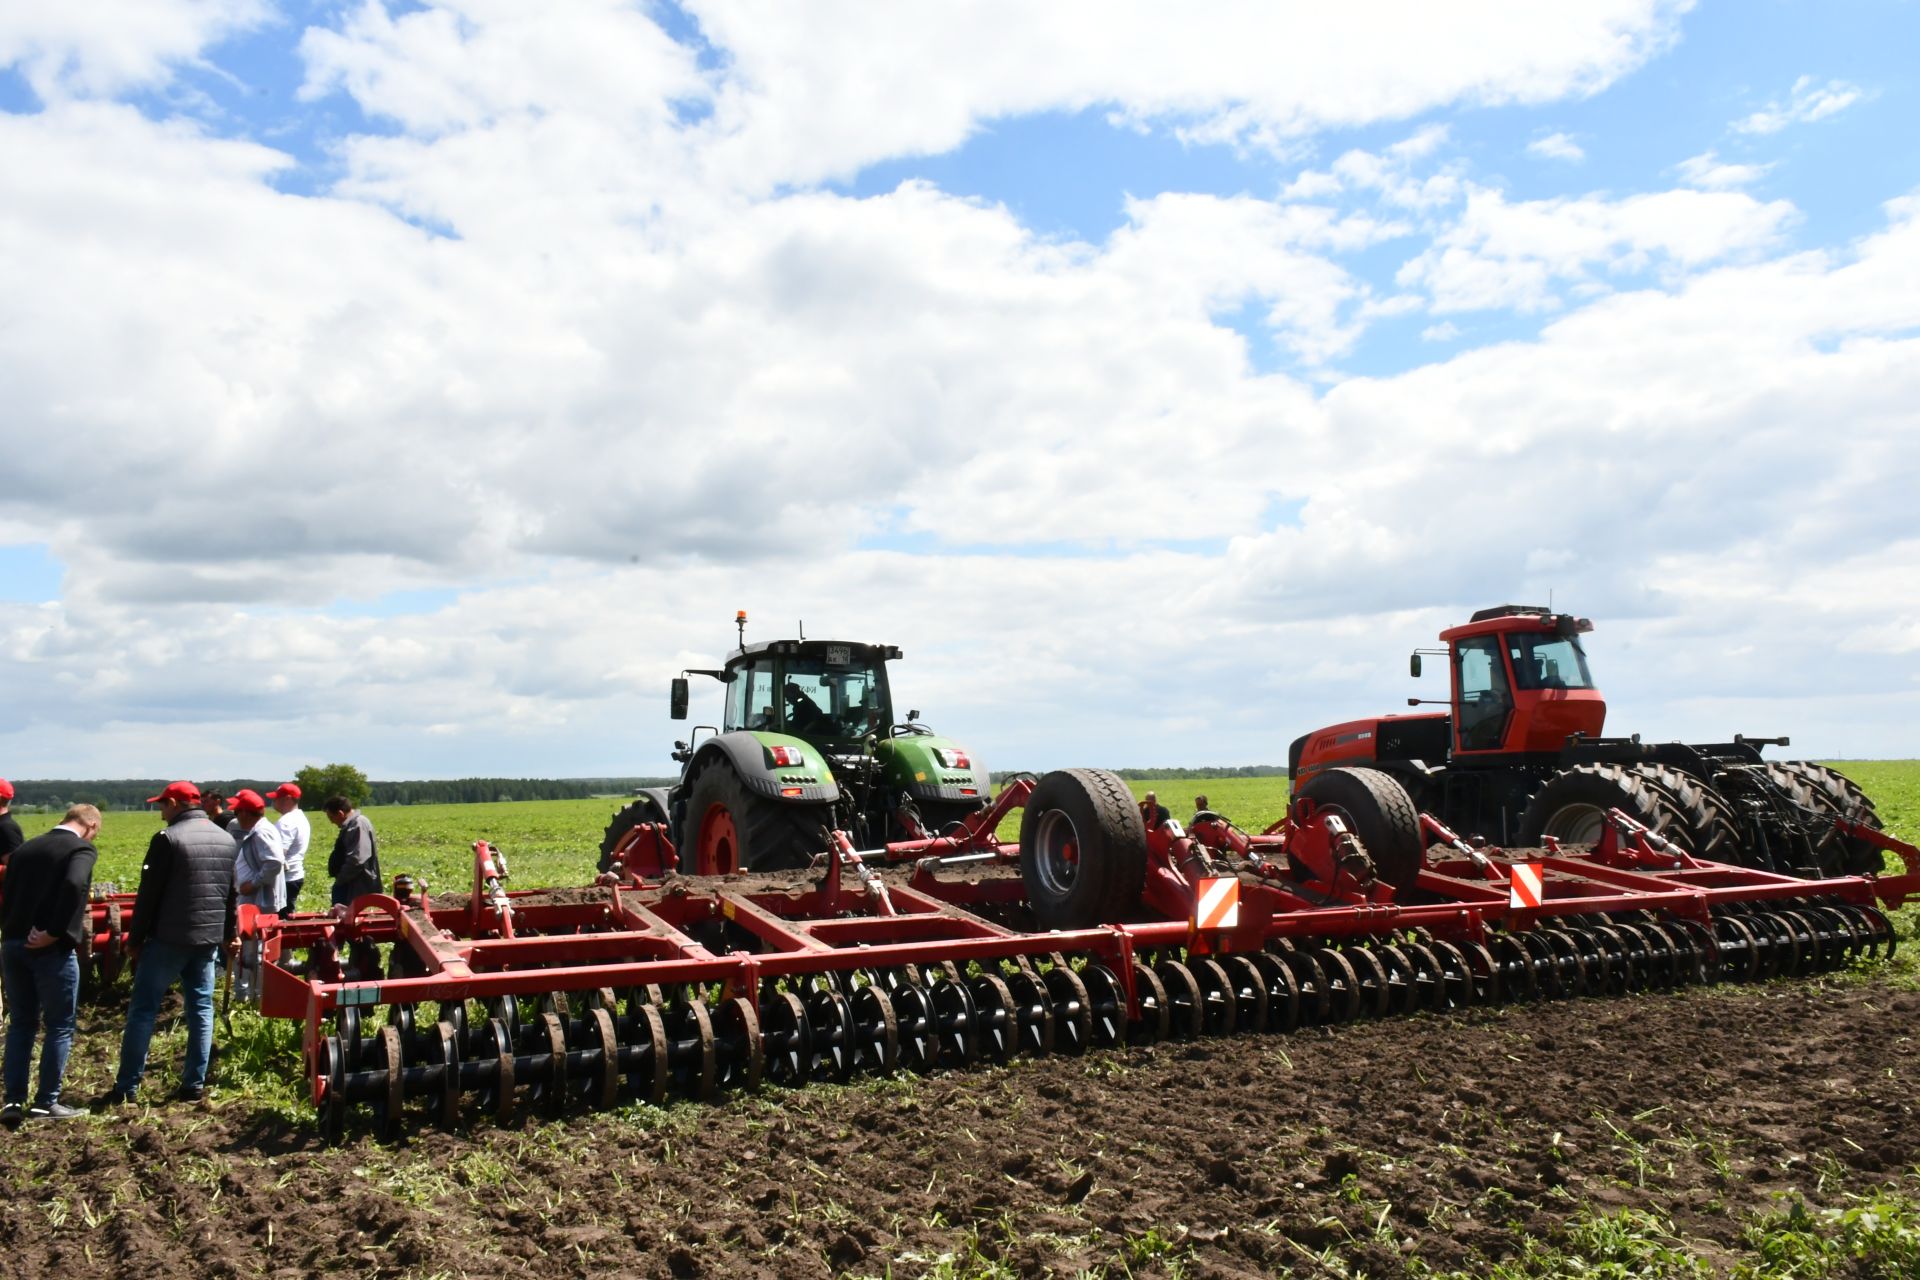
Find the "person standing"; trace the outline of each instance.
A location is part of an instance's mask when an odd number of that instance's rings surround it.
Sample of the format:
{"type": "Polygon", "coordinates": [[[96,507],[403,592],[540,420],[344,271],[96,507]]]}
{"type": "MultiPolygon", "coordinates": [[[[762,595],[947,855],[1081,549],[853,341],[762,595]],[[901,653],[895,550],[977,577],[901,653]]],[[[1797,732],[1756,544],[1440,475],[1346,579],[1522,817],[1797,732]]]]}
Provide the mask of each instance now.
{"type": "Polygon", "coordinates": [[[305,812],[298,807],[302,789],[295,783],[285,782],[266,796],[280,816],[276,823],[283,841],[285,888],[282,914],[292,914],[305,879],[304,860],[311,842],[311,823],[305,812]]]}
{"type": "MultiPolygon", "coordinates": [[[[232,833],[238,842],[233,872],[238,904],[251,905],[264,914],[280,914],[284,904],[284,859],[282,839],[277,825],[264,819],[267,801],[252,789],[242,789],[229,799],[235,823],[232,833]]],[[[245,1001],[257,1000],[261,941],[257,935],[244,940],[238,968],[234,975],[235,994],[245,1001]]]]}
{"type": "Polygon", "coordinates": [[[153,836],[146,853],[132,920],[127,932],[128,952],[136,964],[116,1083],[102,1105],[132,1102],[146,1070],[148,1052],[160,1003],[167,990],[178,981],[184,998],[188,1036],[184,1064],[174,1101],[198,1102],[203,1098],[212,1039],[215,960],[223,945],[233,939],[235,926],[234,838],[212,822],[201,806],[200,792],[192,782],[171,783],[148,802],[160,804],[165,826],[153,836]]]}
{"type": "Polygon", "coordinates": [[[334,795],[325,802],[324,808],[329,820],[339,828],[329,862],[328,872],[332,879],[331,903],[336,906],[348,905],[359,895],[380,892],[382,885],[375,835],[370,821],[344,797],[334,795]]]}
{"type": "Polygon", "coordinates": [[[11,1129],[20,1124],[28,1088],[37,1021],[44,1026],[37,1091],[27,1117],[66,1119],[85,1113],[58,1101],[77,1019],[79,972],[77,950],[83,940],[92,874],[97,854],[93,841],[102,826],[98,808],[76,803],[54,829],[23,844],[11,854],[0,890],[0,970],[8,1011],[4,1066],[5,1104],[0,1109],[0,1123],[11,1129]]]}
{"type": "Polygon", "coordinates": [[[0,778],[0,865],[5,865],[12,853],[23,845],[25,838],[16,820],[11,816],[10,808],[16,791],[10,781],[0,778]]]}

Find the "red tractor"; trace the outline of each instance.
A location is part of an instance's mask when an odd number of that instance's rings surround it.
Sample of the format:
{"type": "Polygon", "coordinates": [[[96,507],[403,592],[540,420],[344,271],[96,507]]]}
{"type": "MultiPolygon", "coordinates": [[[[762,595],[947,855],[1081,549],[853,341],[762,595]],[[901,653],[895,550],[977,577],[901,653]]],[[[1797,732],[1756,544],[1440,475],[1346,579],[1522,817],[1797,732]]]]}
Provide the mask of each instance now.
{"type": "MultiPolygon", "coordinates": [[[[1292,742],[1289,758],[1294,796],[1347,811],[1387,879],[1419,862],[1418,810],[1431,813],[1447,826],[1506,845],[1536,845],[1548,836],[1575,843],[1598,840],[1610,809],[1621,809],[1699,857],[1799,875],[1830,876],[1881,870],[1881,850],[1836,828],[1835,816],[1876,828],[1880,825],[1866,796],[1846,777],[1817,763],[1764,760],[1760,748],[1790,741],[1741,737],[1714,744],[1646,743],[1634,737],[1603,737],[1606,705],[1593,681],[1580,640],[1593,623],[1534,605],[1487,608],[1439,635],[1451,674],[1447,710],[1358,720],[1314,731],[1292,742]]],[[[1411,660],[1412,675],[1421,674],[1421,650],[1411,660]]]]}

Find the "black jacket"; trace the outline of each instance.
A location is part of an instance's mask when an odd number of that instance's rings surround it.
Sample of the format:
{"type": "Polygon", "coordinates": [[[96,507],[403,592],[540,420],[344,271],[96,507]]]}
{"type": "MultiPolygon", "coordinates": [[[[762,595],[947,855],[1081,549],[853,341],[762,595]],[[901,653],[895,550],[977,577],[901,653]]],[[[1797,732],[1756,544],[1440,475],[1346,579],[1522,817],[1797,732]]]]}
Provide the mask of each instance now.
{"type": "Polygon", "coordinates": [[[348,903],[361,894],[381,892],[382,882],[375,835],[369,820],[356,809],[338,829],[328,869],[333,881],[332,901],[336,904],[348,903]]]}
{"type": "Polygon", "coordinates": [[[231,836],[212,822],[202,809],[187,809],[154,836],[145,857],[132,921],[127,930],[129,944],[140,945],[151,940],[188,948],[216,945],[233,938],[235,930],[235,889],[233,875],[236,846],[231,836]]]}
{"type": "Polygon", "coordinates": [[[59,945],[77,949],[87,926],[87,907],[96,853],[95,846],[69,829],[60,826],[23,844],[10,855],[0,891],[0,939],[24,941],[35,927],[63,939],[59,945]]]}
{"type": "Polygon", "coordinates": [[[0,865],[4,865],[13,852],[23,845],[25,838],[17,822],[10,814],[0,815],[0,865]]]}

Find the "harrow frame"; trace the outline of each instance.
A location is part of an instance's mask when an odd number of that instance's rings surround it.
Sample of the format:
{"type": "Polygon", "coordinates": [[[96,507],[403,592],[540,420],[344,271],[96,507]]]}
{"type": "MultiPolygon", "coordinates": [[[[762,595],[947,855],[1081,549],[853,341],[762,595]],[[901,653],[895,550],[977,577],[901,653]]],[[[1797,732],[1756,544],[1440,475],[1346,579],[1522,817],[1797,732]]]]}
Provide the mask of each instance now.
{"type": "Polygon", "coordinates": [[[1189,832],[1151,804],[1141,806],[1147,865],[1139,918],[1072,928],[1031,927],[1018,845],[994,837],[1000,821],[1029,803],[1035,781],[1012,781],[987,810],[945,833],[859,851],[842,832],[808,872],[683,877],[664,827],[642,824],[624,838],[611,869],[589,890],[507,892],[504,855],[476,841],[470,894],[441,902],[405,881],[328,915],[242,916],[241,933],[262,938],[262,1013],[299,1020],[312,1099],[330,1136],[343,1134],[348,1104],[370,1102],[381,1133],[396,1133],[409,1102],[451,1125],[470,1094],[497,1120],[511,1118],[523,1093],[543,1109],[714,1093],[723,1087],[845,1078],[855,1070],[923,1069],[1096,1046],[1486,1002],[1820,971],[1894,948],[1893,929],[1880,909],[1920,894],[1920,849],[1867,827],[1848,831],[1900,855],[1904,874],[1811,881],[1691,857],[1615,809],[1597,846],[1520,851],[1474,846],[1423,814],[1426,851],[1414,882],[1399,892],[1378,881],[1342,816],[1298,801],[1284,820],[1256,835],[1207,814],[1189,832]],[[1521,862],[1539,870],[1540,905],[1515,905],[1510,880],[1521,862]],[[1238,899],[1217,922],[1203,921],[1203,900],[1238,899]]]}

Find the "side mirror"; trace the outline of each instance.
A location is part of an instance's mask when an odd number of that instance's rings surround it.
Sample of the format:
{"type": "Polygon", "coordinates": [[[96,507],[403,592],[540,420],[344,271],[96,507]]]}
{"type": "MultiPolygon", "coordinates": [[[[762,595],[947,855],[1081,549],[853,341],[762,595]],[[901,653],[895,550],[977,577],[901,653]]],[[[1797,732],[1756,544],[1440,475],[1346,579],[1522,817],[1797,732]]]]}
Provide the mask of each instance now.
{"type": "Polygon", "coordinates": [[[913,709],[908,712],[907,720],[910,722],[918,721],[920,714],[919,709],[913,709]]]}
{"type": "Polygon", "coordinates": [[[684,677],[677,677],[672,680],[670,688],[670,714],[672,719],[683,720],[688,717],[689,695],[689,681],[684,677]]]}
{"type": "Polygon", "coordinates": [[[1422,657],[1418,652],[1411,654],[1410,663],[1410,673],[1412,677],[1417,678],[1421,676],[1422,672],[1422,657]]]}

